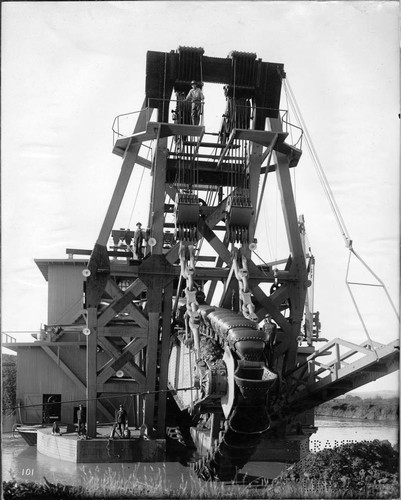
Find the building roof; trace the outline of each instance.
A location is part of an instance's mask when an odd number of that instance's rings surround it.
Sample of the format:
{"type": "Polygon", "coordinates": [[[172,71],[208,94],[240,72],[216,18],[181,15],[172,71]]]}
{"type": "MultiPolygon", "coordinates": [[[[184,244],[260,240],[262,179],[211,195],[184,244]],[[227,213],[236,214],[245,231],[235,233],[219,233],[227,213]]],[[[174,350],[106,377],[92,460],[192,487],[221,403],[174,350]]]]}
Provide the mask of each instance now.
{"type": "Polygon", "coordinates": [[[79,264],[80,266],[88,264],[88,259],[33,259],[47,282],[48,280],[48,272],[49,266],[53,264],[74,265],[79,264]]]}

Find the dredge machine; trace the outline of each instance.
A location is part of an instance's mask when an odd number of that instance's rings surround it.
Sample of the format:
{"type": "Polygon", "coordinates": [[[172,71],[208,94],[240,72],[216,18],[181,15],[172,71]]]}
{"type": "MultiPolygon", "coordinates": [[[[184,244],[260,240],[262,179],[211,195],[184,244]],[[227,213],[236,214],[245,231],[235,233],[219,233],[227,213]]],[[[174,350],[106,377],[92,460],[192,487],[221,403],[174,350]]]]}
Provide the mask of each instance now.
{"type": "Polygon", "coordinates": [[[143,106],[139,112],[118,117],[114,125],[115,139],[113,153],[122,157],[122,167],[108,210],[84,274],[85,335],[87,339],[87,431],[89,436],[96,436],[96,398],[100,397],[97,385],[120,370],[120,375],[136,382],[138,389],[138,413],[150,436],[165,437],[167,423],[171,425],[169,405],[174,404],[191,419],[192,437],[202,457],[194,466],[199,476],[208,479],[232,479],[240,468],[253,456],[264,436],[283,437],[293,423],[313,425],[312,406],[380,376],[368,368],[381,359],[382,372],[396,370],[397,360],[394,347],[376,358],[370,346],[355,346],[355,353],[367,356],[355,386],[349,378],[337,377],[348,356],[339,357],[333,370],[327,365],[311,368],[317,353],[313,343],[319,340],[319,321],[308,297],[313,282],[314,258],[305,242],[304,220],[297,214],[290,173],[298,164],[301,154],[302,130],[289,122],[280,107],[281,88],[285,75],[283,64],[262,61],[253,53],[231,52],[227,58],[206,57],[200,48],[180,47],[172,52],[147,52],[146,94],[143,106]],[[127,245],[111,252],[107,247],[110,234],[117,242],[123,239],[126,231],[112,229],[135,164],[141,166],[151,175],[151,196],[143,259],[132,253],[130,241],[134,234],[128,234],[127,245]],[[272,174],[276,178],[288,242],[288,253],[275,262],[254,263],[263,196],[272,174]],[[225,106],[220,127],[211,132],[204,123],[202,110],[199,124],[191,123],[191,103],[186,98],[193,82],[221,84],[222,102],[225,106]],[[110,363],[100,369],[96,362],[99,345],[110,355],[110,363]],[[323,383],[317,379],[326,369],[329,373],[330,384],[321,389],[323,383]],[[136,125],[126,133],[121,129],[128,118],[136,119],[136,125]],[[290,142],[290,131],[296,131],[296,142],[290,142]]]}

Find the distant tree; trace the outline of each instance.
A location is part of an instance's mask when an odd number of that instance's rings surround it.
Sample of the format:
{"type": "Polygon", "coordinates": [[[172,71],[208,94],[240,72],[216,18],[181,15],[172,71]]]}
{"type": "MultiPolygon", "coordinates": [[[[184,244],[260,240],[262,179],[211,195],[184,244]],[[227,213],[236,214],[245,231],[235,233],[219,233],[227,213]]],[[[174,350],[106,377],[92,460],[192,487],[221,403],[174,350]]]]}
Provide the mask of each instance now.
{"type": "Polygon", "coordinates": [[[4,354],[2,354],[2,406],[3,414],[10,413],[11,409],[16,406],[16,378],[17,374],[16,361],[16,356],[4,354]]]}
{"type": "Polygon", "coordinates": [[[351,401],[355,402],[360,401],[363,399],[360,397],[355,395],[348,394],[345,396],[345,400],[346,398],[347,402],[351,401]]]}

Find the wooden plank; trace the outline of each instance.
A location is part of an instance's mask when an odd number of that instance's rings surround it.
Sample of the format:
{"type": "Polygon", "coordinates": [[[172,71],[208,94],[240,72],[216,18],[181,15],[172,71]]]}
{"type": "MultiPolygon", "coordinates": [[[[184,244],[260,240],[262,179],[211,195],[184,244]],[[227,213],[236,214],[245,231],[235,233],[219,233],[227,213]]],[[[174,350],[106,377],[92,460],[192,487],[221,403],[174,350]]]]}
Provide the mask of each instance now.
{"type": "Polygon", "coordinates": [[[4,347],[11,348],[16,347],[14,348],[21,347],[40,347],[44,346],[55,347],[71,347],[82,346],[86,345],[86,341],[82,341],[54,342],[36,341],[32,342],[20,342],[16,341],[18,342],[6,343],[0,344],[4,347]]]}
{"type": "Polygon", "coordinates": [[[246,129],[233,129],[234,139],[247,140],[251,141],[259,145],[267,147],[272,147],[278,137],[281,144],[288,135],[288,133],[282,132],[275,132],[258,130],[246,129]]]}
{"type": "MultiPolygon", "coordinates": [[[[140,145],[144,142],[155,139],[155,131],[143,131],[136,134],[131,135],[118,138],[115,142],[112,153],[122,157],[126,152],[130,150],[133,146],[140,145]]],[[[139,163],[138,158],[137,156],[136,163],[139,163]]]]}
{"type": "MultiPolygon", "coordinates": [[[[170,154],[169,158],[173,159],[186,158],[190,158],[193,160],[195,160],[199,158],[216,159],[220,159],[221,157],[220,155],[198,154],[194,154],[191,152],[176,152],[170,154]]],[[[223,161],[244,161],[247,157],[225,156],[223,161]]]]}
{"type": "Polygon", "coordinates": [[[173,135],[181,135],[195,137],[203,136],[205,131],[205,126],[198,126],[187,124],[161,123],[157,122],[149,122],[147,129],[150,130],[160,127],[159,138],[166,138],[173,135]]]}
{"type": "MultiPolygon", "coordinates": [[[[225,144],[210,142],[201,142],[199,147],[212,148],[221,149],[225,148],[225,144]]],[[[186,145],[192,146],[196,146],[198,143],[194,141],[183,141],[183,144],[186,145]]],[[[232,150],[233,149],[237,149],[241,146],[237,145],[231,145],[232,150]]]]}
{"type": "MultiPolygon", "coordinates": [[[[132,252],[128,252],[124,250],[120,251],[118,250],[114,250],[116,251],[109,251],[107,252],[108,256],[120,257],[131,258],[132,260],[132,252]]],[[[77,249],[73,249],[67,248],[66,250],[66,254],[71,255],[91,255],[92,251],[91,250],[77,249]]]]}

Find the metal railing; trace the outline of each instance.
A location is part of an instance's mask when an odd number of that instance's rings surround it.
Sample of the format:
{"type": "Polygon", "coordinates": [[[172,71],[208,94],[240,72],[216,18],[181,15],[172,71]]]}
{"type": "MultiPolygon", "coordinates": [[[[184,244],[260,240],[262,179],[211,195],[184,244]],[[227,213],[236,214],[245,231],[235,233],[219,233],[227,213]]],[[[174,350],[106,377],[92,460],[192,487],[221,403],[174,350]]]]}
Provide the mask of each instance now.
{"type": "Polygon", "coordinates": [[[15,338],[8,334],[4,332],[2,332],[2,344],[11,343],[15,343],[17,342],[16,338],[15,338]]]}
{"type": "Polygon", "coordinates": [[[358,345],[348,341],[339,338],[335,338],[307,357],[306,361],[286,374],[287,378],[292,386],[289,392],[288,396],[294,396],[308,387],[310,389],[313,384],[324,384],[325,379],[329,383],[339,380],[343,377],[369,363],[375,362],[379,359],[381,352],[384,354],[391,351],[392,347],[396,348],[397,341],[386,345],[375,342],[371,344],[367,341],[358,345]]]}
{"type": "MultiPolygon", "coordinates": [[[[140,113],[146,112],[146,123],[153,120],[158,121],[158,113],[160,109],[162,114],[168,117],[167,123],[186,124],[191,125],[191,102],[183,100],[153,99],[148,99],[148,106],[140,110],[124,113],[115,117],[112,125],[113,137],[113,146],[118,138],[127,137],[132,135],[140,113]]],[[[237,113],[246,116],[249,114],[249,123],[253,120],[257,111],[263,111],[269,114],[277,114],[280,122],[282,126],[283,132],[288,133],[290,144],[294,147],[302,149],[303,128],[291,122],[288,118],[288,110],[282,109],[265,108],[252,106],[242,110],[244,113],[237,113]]],[[[204,126],[204,103],[202,103],[199,126],[204,126]]],[[[237,112],[246,106],[237,105],[237,112]]],[[[233,117],[233,124],[236,124],[236,112],[233,117]]]]}

